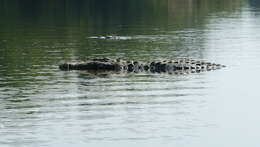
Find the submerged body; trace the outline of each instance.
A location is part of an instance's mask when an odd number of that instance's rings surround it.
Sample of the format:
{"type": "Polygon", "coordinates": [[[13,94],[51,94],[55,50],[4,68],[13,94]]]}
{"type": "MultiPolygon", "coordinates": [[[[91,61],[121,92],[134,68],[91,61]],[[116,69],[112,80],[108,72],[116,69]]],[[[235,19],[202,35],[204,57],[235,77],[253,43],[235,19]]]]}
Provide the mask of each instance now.
{"type": "Polygon", "coordinates": [[[159,72],[157,73],[164,72],[199,72],[212,70],[219,69],[226,66],[223,65],[199,60],[196,60],[184,58],[172,60],[156,61],[148,62],[134,61],[130,61],[119,59],[100,58],[98,59],[91,59],[84,62],[72,63],[65,63],[60,65],[59,68],[62,70],[81,70],[102,71],[118,71],[139,72],[145,71],[154,72],[159,72]]]}

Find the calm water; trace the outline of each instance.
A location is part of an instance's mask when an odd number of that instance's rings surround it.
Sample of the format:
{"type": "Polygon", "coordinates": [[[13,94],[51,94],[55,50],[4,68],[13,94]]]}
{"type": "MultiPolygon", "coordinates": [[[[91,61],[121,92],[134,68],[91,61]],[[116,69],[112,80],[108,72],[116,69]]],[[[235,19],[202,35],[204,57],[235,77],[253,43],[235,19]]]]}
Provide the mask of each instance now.
{"type": "Polygon", "coordinates": [[[256,0],[134,0],[123,1],[113,0],[108,1],[80,0],[75,1],[63,0],[29,0],[25,1],[17,0],[0,0],[0,147],[67,146],[91,146],[95,147],[112,146],[148,146],[209,147],[246,147],[259,147],[260,127],[260,117],[258,117],[260,98],[259,86],[260,64],[260,3],[256,0]],[[83,72],[74,71],[70,72],[61,71],[57,68],[58,64],[67,61],[79,61],[88,58],[104,56],[143,60],[162,59],[173,59],[177,57],[188,57],[202,59],[227,65],[226,69],[195,74],[185,75],[153,74],[149,73],[93,75],[83,72]],[[95,37],[113,34],[120,36],[119,40],[96,39],[95,37]]]}

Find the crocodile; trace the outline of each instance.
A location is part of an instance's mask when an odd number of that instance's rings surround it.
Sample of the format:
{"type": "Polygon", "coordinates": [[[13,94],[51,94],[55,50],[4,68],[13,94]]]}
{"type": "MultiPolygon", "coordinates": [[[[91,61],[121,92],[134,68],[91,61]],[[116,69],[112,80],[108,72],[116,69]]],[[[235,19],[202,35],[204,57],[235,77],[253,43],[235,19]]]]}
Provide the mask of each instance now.
{"type": "Polygon", "coordinates": [[[65,63],[59,65],[60,70],[83,70],[99,72],[104,71],[117,71],[138,72],[142,72],[147,71],[145,72],[160,73],[164,72],[173,73],[190,73],[207,71],[219,69],[220,69],[227,66],[220,64],[218,64],[201,60],[197,60],[186,58],[180,58],[172,60],[152,61],[148,62],[138,61],[127,60],[123,60],[119,58],[115,59],[105,58],[94,58],[83,62],[65,63]]]}

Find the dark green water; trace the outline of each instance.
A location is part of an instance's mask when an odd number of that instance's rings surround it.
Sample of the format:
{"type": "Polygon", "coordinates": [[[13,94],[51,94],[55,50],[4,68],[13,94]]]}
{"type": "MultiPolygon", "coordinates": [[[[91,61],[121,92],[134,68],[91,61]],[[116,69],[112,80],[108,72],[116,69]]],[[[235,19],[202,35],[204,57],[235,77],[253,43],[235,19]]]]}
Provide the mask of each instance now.
{"type": "Polygon", "coordinates": [[[259,109],[260,41],[260,3],[256,0],[126,0],[23,0],[0,0],[0,146],[6,147],[65,146],[147,146],[210,147],[229,146],[243,147],[247,146],[254,147],[259,147],[260,120],[258,116],[259,109]],[[65,72],[58,69],[58,64],[67,61],[80,61],[93,57],[104,57],[145,60],[166,59],[173,59],[177,57],[188,57],[206,60],[227,65],[226,69],[208,72],[186,75],[155,74],[149,73],[111,74],[99,76],[77,71],[65,72]],[[119,39],[98,39],[97,36],[116,35],[119,39]]]}

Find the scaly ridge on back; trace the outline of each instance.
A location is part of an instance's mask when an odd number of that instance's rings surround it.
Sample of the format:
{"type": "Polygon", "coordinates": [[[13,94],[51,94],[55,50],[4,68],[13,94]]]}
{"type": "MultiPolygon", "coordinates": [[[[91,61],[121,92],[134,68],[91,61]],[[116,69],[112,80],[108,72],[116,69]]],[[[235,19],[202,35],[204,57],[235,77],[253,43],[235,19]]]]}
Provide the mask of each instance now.
{"type": "Polygon", "coordinates": [[[172,72],[176,71],[191,72],[199,72],[213,70],[219,69],[225,67],[224,65],[208,62],[201,60],[197,60],[185,58],[170,60],[156,61],[146,62],[127,60],[123,60],[119,58],[118,59],[102,58],[94,58],[96,59],[91,59],[84,62],[70,63],[64,63],[58,66],[62,70],[85,70],[106,71],[119,71],[138,72],[147,71],[160,73],[161,72],[172,72]]]}

